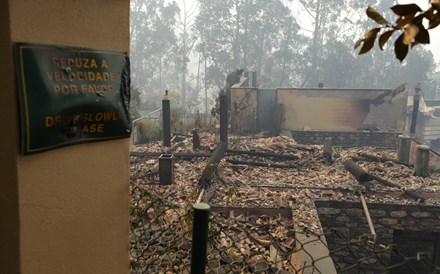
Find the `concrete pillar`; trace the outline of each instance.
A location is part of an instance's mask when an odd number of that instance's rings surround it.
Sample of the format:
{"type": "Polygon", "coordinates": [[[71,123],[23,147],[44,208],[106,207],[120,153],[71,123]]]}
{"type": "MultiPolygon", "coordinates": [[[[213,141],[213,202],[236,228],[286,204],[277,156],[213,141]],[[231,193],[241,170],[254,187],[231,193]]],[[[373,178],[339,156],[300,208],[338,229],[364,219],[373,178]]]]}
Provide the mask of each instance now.
{"type": "Polygon", "coordinates": [[[330,160],[333,160],[333,154],[332,139],[331,137],[327,137],[324,142],[323,151],[324,157],[330,160]]]}
{"type": "Polygon", "coordinates": [[[410,153],[411,145],[411,137],[400,135],[398,141],[398,148],[397,161],[399,162],[408,164],[409,162],[410,153]]]}
{"type": "Polygon", "coordinates": [[[90,273],[129,273],[129,180],[129,138],[69,146],[26,156],[20,156],[19,122],[13,46],[14,42],[28,42],[100,49],[129,50],[129,0],[74,0],[0,0],[0,72],[1,78],[0,107],[2,115],[0,122],[0,152],[0,273],[44,274],[61,273],[65,274],[90,273]]]}
{"type": "Polygon", "coordinates": [[[419,176],[423,177],[427,176],[428,172],[429,162],[429,155],[430,151],[428,146],[424,145],[418,145],[417,148],[416,155],[416,159],[414,167],[414,172],[415,176],[419,176]]]}

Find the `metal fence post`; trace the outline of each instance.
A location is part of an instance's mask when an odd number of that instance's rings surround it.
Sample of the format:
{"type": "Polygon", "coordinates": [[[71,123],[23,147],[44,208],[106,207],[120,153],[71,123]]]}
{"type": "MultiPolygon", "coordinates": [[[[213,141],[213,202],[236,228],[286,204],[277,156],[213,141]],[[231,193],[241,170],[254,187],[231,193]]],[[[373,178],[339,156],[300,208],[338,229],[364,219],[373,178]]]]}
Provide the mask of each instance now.
{"type": "MultiPolygon", "coordinates": [[[[167,147],[171,147],[171,129],[170,100],[166,98],[162,100],[162,108],[163,134],[163,145],[167,147]]],[[[167,90],[166,93],[166,97],[168,93],[168,91],[167,90]]]]}
{"type": "Polygon", "coordinates": [[[228,106],[227,95],[225,94],[221,94],[220,97],[220,139],[223,143],[228,141],[228,106]]]}
{"type": "Polygon", "coordinates": [[[208,225],[209,221],[210,205],[206,203],[197,203],[193,205],[194,214],[193,225],[192,241],[191,262],[191,274],[204,274],[206,265],[207,257],[207,249],[209,229],[208,225]]]}
{"type": "Polygon", "coordinates": [[[199,148],[200,148],[201,143],[200,142],[200,138],[198,132],[198,128],[194,128],[192,132],[193,133],[193,137],[192,141],[193,145],[193,150],[195,150],[199,148]]]}
{"type": "Polygon", "coordinates": [[[412,135],[416,133],[417,125],[417,118],[419,110],[419,103],[421,98],[420,89],[419,87],[416,87],[415,93],[413,97],[413,103],[412,118],[410,128],[410,134],[412,135]]]}

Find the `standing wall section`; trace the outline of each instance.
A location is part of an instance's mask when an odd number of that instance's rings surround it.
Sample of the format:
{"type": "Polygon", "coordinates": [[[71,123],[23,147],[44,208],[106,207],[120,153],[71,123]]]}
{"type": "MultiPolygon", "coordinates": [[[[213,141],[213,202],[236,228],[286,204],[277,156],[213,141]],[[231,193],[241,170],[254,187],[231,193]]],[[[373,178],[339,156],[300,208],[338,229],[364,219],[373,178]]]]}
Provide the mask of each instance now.
{"type": "Polygon", "coordinates": [[[0,28],[2,36],[0,43],[0,71],[2,87],[0,94],[0,108],[2,112],[1,127],[3,133],[0,138],[1,163],[0,182],[0,264],[2,273],[44,274],[57,273],[69,274],[84,273],[129,273],[129,209],[129,139],[125,139],[76,145],[27,156],[19,156],[19,122],[13,46],[15,42],[27,42],[129,51],[129,0],[36,0],[6,0],[0,2],[0,28]]]}

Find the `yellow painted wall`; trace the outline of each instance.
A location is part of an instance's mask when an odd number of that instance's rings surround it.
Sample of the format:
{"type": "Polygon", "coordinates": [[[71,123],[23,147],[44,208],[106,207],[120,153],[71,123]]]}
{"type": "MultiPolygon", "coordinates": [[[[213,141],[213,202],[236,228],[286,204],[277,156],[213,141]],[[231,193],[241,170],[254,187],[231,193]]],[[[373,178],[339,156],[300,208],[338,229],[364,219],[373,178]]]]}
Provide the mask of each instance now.
{"type": "MultiPolygon", "coordinates": [[[[0,196],[2,235],[2,243],[5,237],[3,230],[4,218],[12,216],[12,224],[6,225],[6,230],[17,228],[19,233],[7,240],[11,249],[12,262],[6,266],[12,270],[4,272],[2,261],[0,273],[18,273],[18,258],[14,253],[19,254],[21,273],[129,273],[128,185],[129,177],[129,139],[124,139],[71,146],[29,156],[18,156],[18,126],[16,94],[11,55],[13,42],[30,42],[122,50],[129,50],[129,0],[9,0],[10,39],[2,39],[0,43],[1,55],[2,82],[5,75],[6,85],[0,94],[2,115],[11,119],[0,119],[2,131],[6,127],[10,128],[7,135],[2,133],[0,142],[2,153],[6,153],[6,157],[1,157],[2,171],[0,175],[1,183],[1,196],[6,189],[7,199],[12,201],[10,213],[2,208],[7,202],[0,196]],[[19,206],[19,226],[14,218],[17,214],[14,204],[17,194],[19,206]],[[15,250],[17,241],[19,241],[19,251],[15,250]],[[5,162],[7,169],[3,170],[5,162]]],[[[8,11],[3,8],[7,1],[2,1],[0,8],[2,35],[5,28],[3,14],[8,11]]],[[[1,257],[8,251],[1,247],[1,257]]]]}

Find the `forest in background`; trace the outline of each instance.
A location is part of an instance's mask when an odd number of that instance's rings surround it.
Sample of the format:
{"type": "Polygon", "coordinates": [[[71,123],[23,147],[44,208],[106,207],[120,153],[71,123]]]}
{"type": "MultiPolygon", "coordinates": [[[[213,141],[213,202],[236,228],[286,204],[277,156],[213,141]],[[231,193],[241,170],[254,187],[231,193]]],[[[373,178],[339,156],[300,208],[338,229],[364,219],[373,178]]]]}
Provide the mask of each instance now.
{"type": "Polygon", "coordinates": [[[425,98],[435,99],[440,97],[439,65],[429,50],[422,46],[412,49],[402,64],[395,58],[391,40],[383,52],[376,45],[369,54],[358,56],[353,48],[355,41],[368,29],[374,27],[374,23],[365,16],[366,6],[371,6],[380,11],[388,18],[396,18],[389,9],[397,2],[389,0],[382,1],[376,0],[361,1],[347,0],[273,0],[269,1],[249,0],[228,0],[216,1],[210,0],[176,1],[154,0],[131,0],[130,30],[131,40],[130,54],[133,90],[138,101],[153,105],[159,105],[166,89],[181,110],[193,112],[209,110],[223,85],[227,74],[238,68],[257,72],[259,88],[294,87],[318,87],[319,82],[330,88],[394,88],[404,83],[411,89],[420,82],[425,98]],[[306,26],[302,23],[305,17],[310,24],[306,26]]]}

